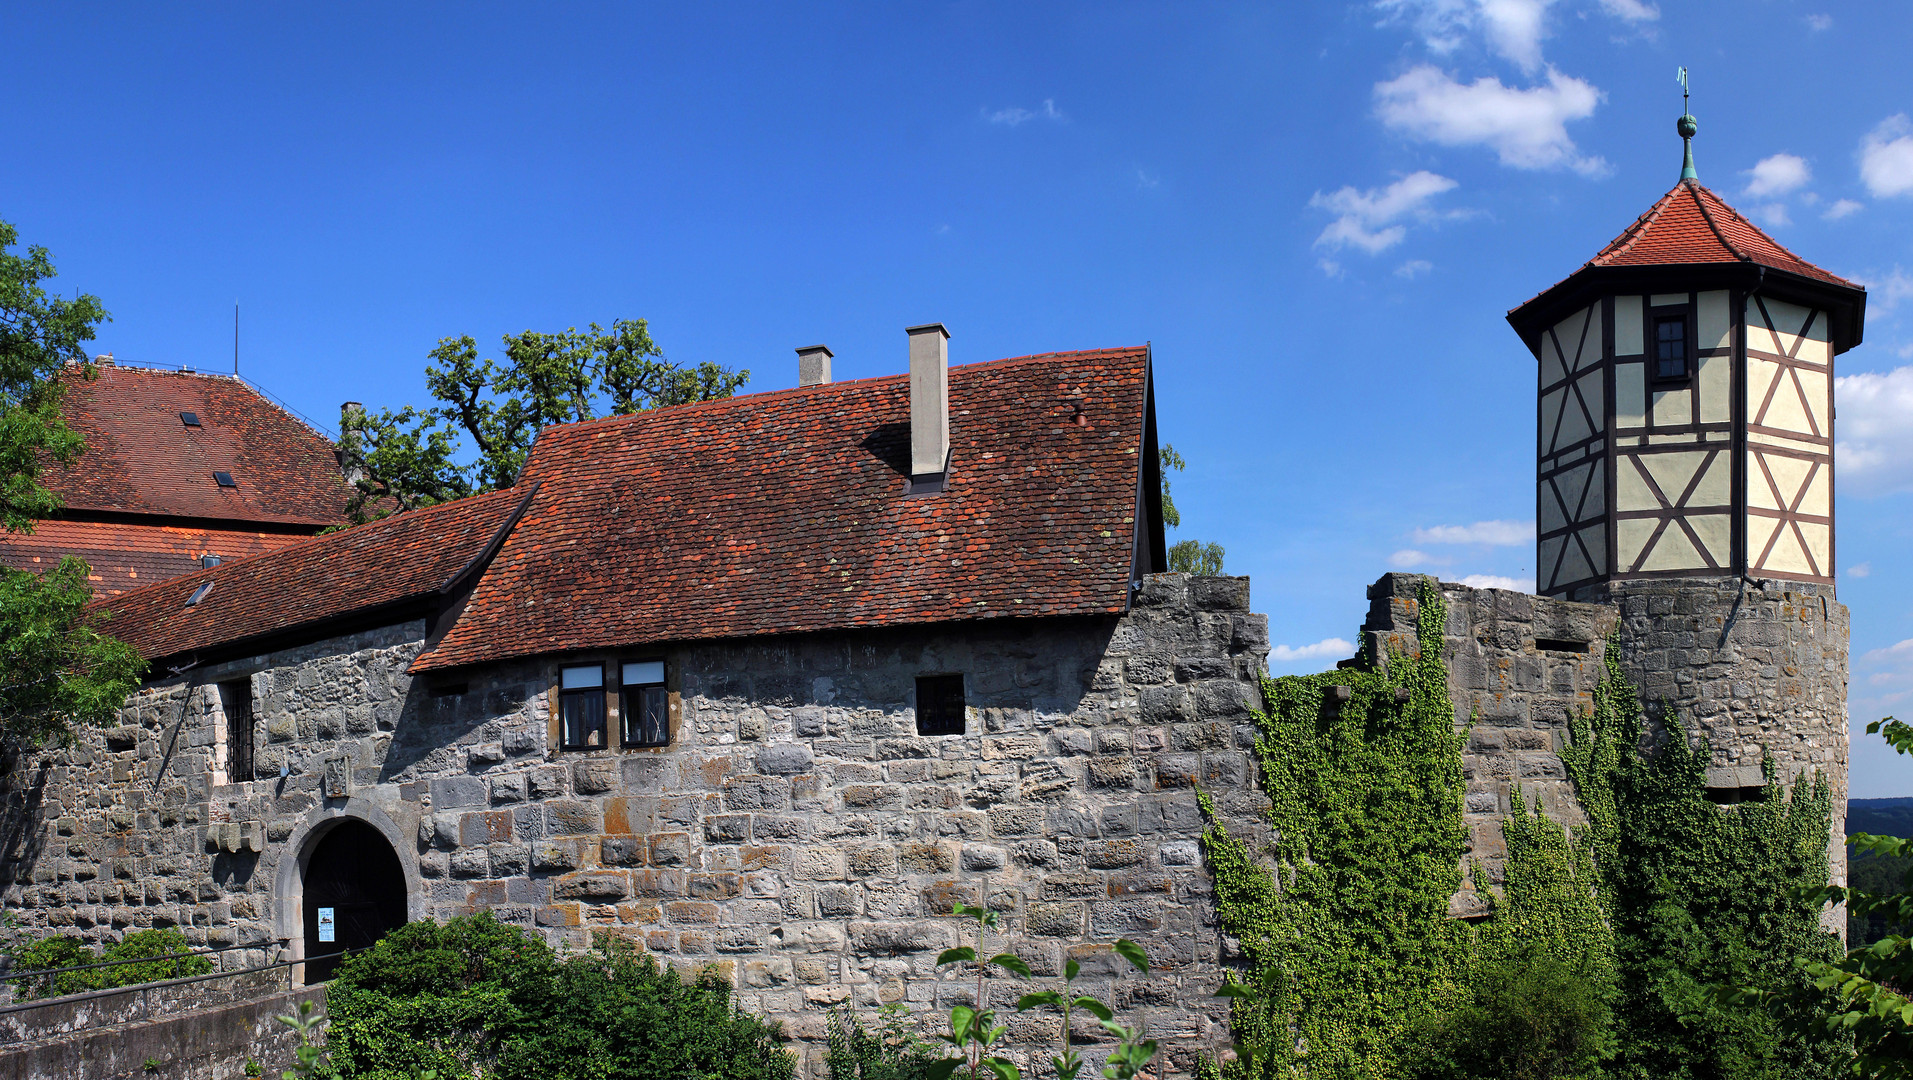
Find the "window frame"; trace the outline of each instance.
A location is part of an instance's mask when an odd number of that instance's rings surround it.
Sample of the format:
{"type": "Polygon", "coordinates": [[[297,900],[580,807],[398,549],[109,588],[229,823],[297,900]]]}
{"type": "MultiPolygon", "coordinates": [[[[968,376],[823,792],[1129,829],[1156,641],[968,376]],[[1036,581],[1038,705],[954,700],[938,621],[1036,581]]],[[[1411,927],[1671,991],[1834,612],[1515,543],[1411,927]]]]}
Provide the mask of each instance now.
{"type": "Polygon", "coordinates": [[[961,736],[967,734],[967,689],[964,674],[958,673],[926,673],[915,676],[915,709],[916,733],[922,737],[961,736]],[[927,730],[926,721],[930,719],[933,708],[939,712],[949,704],[948,689],[953,680],[955,688],[955,717],[936,716],[937,730],[927,730]]]}
{"type": "Polygon", "coordinates": [[[624,659],[617,662],[618,682],[619,748],[624,749],[656,749],[671,746],[673,739],[669,693],[669,667],[663,657],[642,657],[634,659],[624,659]],[[660,742],[631,739],[633,717],[642,716],[643,697],[655,691],[660,712],[662,736],[660,742]],[[629,681],[629,668],[653,664],[657,666],[656,680],[629,681]]]}
{"type": "Polygon", "coordinates": [[[1691,383],[1696,369],[1695,326],[1691,305],[1678,305],[1650,309],[1648,317],[1649,365],[1649,382],[1656,386],[1685,385],[1691,383]],[[1678,322],[1682,329],[1682,371],[1677,375],[1661,374],[1660,329],[1664,324],[1678,322]]]}
{"type": "Polygon", "coordinates": [[[559,665],[556,683],[558,746],[561,751],[587,751],[608,749],[608,724],[604,665],[602,661],[559,665]],[[587,727],[580,732],[581,740],[574,742],[571,738],[568,703],[574,701],[588,702],[595,697],[595,728],[587,727]],[[566,687],[567,672],[593,670],[597,672],[596,686],[566,687]],[[599,741],[595,744],[588,741],[594,729],[599,741]]]}
{"type": "Polygon", "coordinates": [[[253,780],[256,768],[257,711],[250,676],[216,683],[225,727],[225,771],[228,784],[253,780]]]}

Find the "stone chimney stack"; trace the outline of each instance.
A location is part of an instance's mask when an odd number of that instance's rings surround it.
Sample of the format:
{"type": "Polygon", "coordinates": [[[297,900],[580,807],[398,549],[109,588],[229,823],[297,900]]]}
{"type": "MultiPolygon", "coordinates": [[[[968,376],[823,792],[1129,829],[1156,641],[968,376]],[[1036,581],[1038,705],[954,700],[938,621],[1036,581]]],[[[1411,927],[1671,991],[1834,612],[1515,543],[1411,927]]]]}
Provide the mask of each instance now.
{"type": "Polygon", "coordinates": [[[796,352],[799,360],[799,387],[827,384],[831,382],[831,361],[834,354],[826,345],[819,344],[811,346],[797,348],[796,352]]]}
{"type": "Polygon", "coordinates": [[[910,392],[911,478],[913,491],[942,491],[950,450],[947,363],[947,341],[950,334],[940,322],[909,327],[910,392]]]}

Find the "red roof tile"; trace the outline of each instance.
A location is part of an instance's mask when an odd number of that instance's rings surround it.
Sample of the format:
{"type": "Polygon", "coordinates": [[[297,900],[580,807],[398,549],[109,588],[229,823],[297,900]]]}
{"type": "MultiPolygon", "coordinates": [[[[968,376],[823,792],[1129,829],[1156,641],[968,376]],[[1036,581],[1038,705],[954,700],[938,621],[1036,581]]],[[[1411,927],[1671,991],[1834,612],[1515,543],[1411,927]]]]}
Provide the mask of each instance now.
{"type": "Polygon", "coordinates": [[[903,375],[740,397],[543,430],[521,480],[541,485],[523,519],[483,574],[468,605],[441,642],[412,664],[419,671],[535,654],[658,642],[975,619],[1121,612],[1127,606],[1137,524],[1148,388],[1148,351],[1140,347],[1027,357],[950,369],[952,459],[946,492],[907,498],[909,383],[903,375]]]}
{"type": "Polygon", "coordinates": [[[1712,191],[1695,181],[1681,181],[1585,266],[1657,266],[1733,262],[1750,262],[1847,288],[1858,286],[1799,258],[1752,224],[1712,191]]]}
{"type": "Polygon", "coordinates": [[[348,530],[300,540],[275,552],[229,562],[125,593],[103,603],[114,614],[106,629],[151,660],[250,641],[295,628],[444,595],[479,566],[526,505],[536,486],[496,492],[399,515],[348,530]],[[186,606],[191,594],[209,580],[214,586],[195,606],[186,606]]]}
{"type": "Polygon", "coordinates": [[[52,568],[64,555],[76,555],[90,563],[96,595],[114,595],[199,569],[201,556],[211,553],[228,560],[266,553],[307,538],[305,534],[203,526],[198,524],[155,524],[139,522],[57,519],[38,522],[32,534],[0,534],[0,565],[39,572],[52,568]]]}
{"type": "Polygon", "coordinates": [[[72,466],[47,468],[42,481],[75,510],[112,511],[208,519],[328,526],[342,523],[348,494],[330,442],[235,377],[101,365],[96,381],[69,377],[63,412],[85,441],[87,450],[72,466]],[[237,486],[223,489],[214,480],[214,471],[230,472],[237,486]],[[187,427],[180,418],[183,412],[195,413],[201,427],[187,427]]]}

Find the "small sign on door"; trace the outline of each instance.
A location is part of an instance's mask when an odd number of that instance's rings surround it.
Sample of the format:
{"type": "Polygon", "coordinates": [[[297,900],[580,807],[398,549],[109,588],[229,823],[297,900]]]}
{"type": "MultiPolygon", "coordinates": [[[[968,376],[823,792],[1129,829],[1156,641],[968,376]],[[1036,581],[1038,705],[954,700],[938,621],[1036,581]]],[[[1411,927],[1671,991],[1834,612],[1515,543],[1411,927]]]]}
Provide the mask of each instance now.
{"type": "Polygon", "coordinates": [[[331,907],[319,907],[318,912],[318,940],[322,943],[330,943],[336,941],[336,932],[335,909],[331,907]]]}

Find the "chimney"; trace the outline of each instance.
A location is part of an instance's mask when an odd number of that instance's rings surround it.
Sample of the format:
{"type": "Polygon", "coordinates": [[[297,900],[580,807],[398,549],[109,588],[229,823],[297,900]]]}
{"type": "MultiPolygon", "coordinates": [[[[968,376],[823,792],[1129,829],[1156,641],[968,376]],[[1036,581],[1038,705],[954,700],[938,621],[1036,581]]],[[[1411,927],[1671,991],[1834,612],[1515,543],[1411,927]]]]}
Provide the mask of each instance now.
{"type": "Polygon", "coordinates": [[[827,384],[831,382],[831,360],[834,354],[827,346],[819,344],[811,346],[797,348],[796,352],[799,359],[799,387],[827,384]]]}
{"type": "Polygon", "coordinates": [[[96,355],[95,362],[97,366],[115,366],[115,358],[112,352],[96,355]]]}
{"type": "Polygon", "coordinates": [[[947,366],[947,341],[950,334],[940,322],[908,327],[910,369],[911,492],[943,491],[950,449],[947,366]]]}

